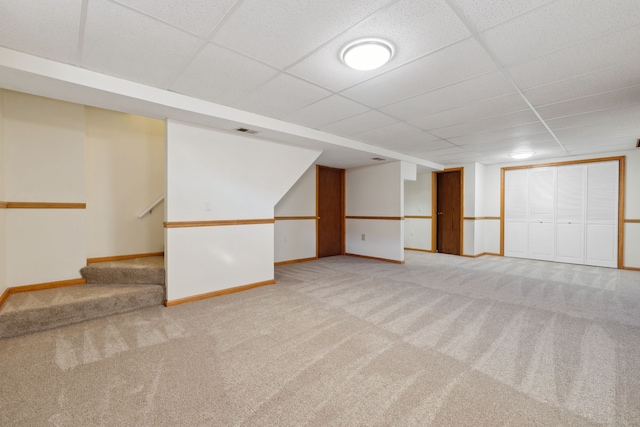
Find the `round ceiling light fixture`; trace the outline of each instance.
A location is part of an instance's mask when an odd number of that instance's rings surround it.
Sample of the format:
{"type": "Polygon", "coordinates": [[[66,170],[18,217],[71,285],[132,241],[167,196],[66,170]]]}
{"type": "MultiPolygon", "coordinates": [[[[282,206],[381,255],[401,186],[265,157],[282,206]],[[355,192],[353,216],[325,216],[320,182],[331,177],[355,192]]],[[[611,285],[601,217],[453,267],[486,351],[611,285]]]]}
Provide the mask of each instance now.
{"type": "Polygon", "coordinates": [[[390,60],[393,55],[394,51],[393,47],[386,41],[378,39],[360,39],[349,44],[342,50],[341,57],[344,63],[351,68],[356,70],[363,71],[373,70],[382,66],[390,60]]]}
{"type": "Polygon", "coordinates": [[[517,160],[521,160],[526,159],[532,156],[536,152],[516,152],[518,153],[513,153],[509,154],[510,157],[517,160]]]}

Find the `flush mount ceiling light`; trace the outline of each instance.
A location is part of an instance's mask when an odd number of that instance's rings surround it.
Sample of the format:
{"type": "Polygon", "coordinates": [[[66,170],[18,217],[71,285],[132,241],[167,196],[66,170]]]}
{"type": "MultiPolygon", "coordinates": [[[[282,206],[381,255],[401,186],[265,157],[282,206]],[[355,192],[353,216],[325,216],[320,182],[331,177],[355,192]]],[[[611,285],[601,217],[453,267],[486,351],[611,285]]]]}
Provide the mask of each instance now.
{"type": "Polygon", "coordinates": [[[342,50],[341,57],[344,63],[351,68],[361,71],[366,71],[375,69],[380,67],[387,63],[393,55],[393,48],[388,42],[378,39],[360,39],[349,44],[342,50]]]}
{"type": "Polygon", "coordinates": [[[526,159],[532,156],[536,152],[521,152],[517,153],[512,153],[508,155],[514,159],[519,160],[526,159]]]}

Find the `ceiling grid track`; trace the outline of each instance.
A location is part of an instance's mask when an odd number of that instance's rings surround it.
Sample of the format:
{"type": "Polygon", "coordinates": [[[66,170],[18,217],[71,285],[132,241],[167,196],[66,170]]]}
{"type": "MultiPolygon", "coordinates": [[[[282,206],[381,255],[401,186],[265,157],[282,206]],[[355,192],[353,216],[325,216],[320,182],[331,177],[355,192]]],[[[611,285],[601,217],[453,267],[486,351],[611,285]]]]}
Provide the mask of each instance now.
{"type": "Polygon", "coordinates": [[[552,130],[536,109],[513,79],[511,75],[499,60],[496,55],[486,43],[479,33],[462,12],[451,0],[444,0],[453,11],[469,31],[474,39],[477,41],[509,83],[514,88],[516,92],[523,100],[559,146],[566,154],[570,154],[569,152],[552,130]]]}

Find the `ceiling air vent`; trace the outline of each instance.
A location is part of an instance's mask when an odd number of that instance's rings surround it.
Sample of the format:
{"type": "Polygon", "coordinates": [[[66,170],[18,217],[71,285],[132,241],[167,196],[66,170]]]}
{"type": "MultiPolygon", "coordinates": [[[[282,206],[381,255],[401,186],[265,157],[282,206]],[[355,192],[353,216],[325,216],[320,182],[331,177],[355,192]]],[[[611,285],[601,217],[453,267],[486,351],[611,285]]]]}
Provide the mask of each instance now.
{"type": "Polygon", "coordinates": [[[246,128],[241,128],[243,127],[234,129],[235,131],[250,134],[256,134],[259,132],[257,131],[246,128]]]}
{"type": "Polygon", "coordinates": [[[386,159],[378,157],[373,157],[375,158],[371,158],[371,160],[378,161],[385,161],[386,159]]]}

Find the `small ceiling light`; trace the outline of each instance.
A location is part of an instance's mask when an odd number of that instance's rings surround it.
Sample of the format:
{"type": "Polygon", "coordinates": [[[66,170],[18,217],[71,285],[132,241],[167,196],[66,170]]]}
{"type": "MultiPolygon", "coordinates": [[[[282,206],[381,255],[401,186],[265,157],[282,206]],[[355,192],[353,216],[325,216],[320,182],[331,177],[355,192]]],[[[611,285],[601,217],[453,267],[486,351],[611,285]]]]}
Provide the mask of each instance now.
{"type": "Polygon", "coordinates": [[[532,156],[536,152],[522,152],[518,153],[512,153],[508,155],[514,159],[519,160],[526,159],[532,156]]]}
{"type": "Polygon", "coordinates": [[[393,55],[393,49],[391,45],[383,40],[375,39],[361,39],[348,44],[343,50],[341,56],[344,63],[351,68],[361,71],[366,71],[375,69],[380,67],[387,63],[393,55]]]}

